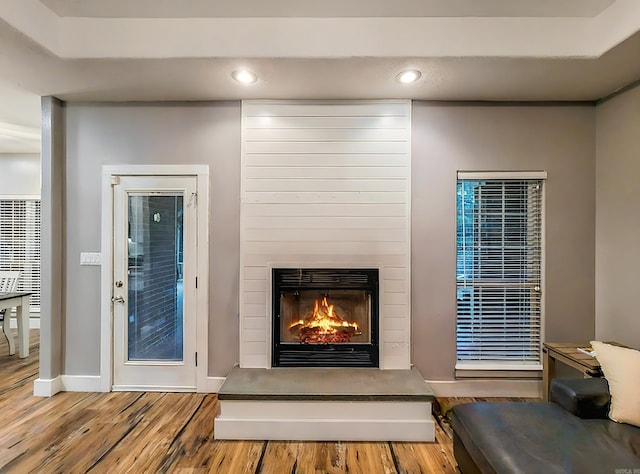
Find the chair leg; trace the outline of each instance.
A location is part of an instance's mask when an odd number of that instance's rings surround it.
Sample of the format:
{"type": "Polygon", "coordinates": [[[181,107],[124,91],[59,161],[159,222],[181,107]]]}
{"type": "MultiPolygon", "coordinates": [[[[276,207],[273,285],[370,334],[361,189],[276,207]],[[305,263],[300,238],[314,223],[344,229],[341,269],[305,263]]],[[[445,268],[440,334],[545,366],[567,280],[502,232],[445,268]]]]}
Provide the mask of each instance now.
{"type": "Polygon", "coordinates": [[[10,318],[5,314],[2,321],[2,331],[4,335],[7,340],[9,347],[9,355],[15,355],[15,344],[12,332],[10,328],[10,318]]]}

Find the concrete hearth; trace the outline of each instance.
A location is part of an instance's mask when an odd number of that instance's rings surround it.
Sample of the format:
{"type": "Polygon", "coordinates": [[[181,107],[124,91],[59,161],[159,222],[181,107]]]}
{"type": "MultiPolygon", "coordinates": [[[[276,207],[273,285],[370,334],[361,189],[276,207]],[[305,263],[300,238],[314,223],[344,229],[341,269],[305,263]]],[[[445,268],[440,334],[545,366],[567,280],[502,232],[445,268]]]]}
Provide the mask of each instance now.
{"type": "Polygon", "coordinates": [[[417,370],[388,370],[353,368],[304,368],[246,369],[234,367],[219,391],[221,414],[215,419],[215,439],[321,440],[368,441],[434,441],[434,422],[431,415],[431,404],[434,399],[434,393],[417,370]]]}

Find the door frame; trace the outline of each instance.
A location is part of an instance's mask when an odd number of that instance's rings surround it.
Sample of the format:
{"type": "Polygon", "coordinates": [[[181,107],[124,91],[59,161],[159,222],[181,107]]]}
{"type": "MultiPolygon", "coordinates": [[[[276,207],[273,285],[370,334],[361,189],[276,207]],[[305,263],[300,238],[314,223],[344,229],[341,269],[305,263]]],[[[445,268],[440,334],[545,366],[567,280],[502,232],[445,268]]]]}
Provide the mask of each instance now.
{"type": "Polygon", "coordinates": [[[197,176],[197,263],[196,274],[198,281],[196,292],[196,347],[198,363],[196,370],[196,391],[201,393],[207,390],[208,364],[209,263],[209,165],[102,165],[101,206],[102,210],[101,229],[101,307],[100,388],[104,392],[112,392],[113,378],[113,305],[111,301],[112,294],[113,266],[114,193],[112,184],[118,176],[197,176]]]}

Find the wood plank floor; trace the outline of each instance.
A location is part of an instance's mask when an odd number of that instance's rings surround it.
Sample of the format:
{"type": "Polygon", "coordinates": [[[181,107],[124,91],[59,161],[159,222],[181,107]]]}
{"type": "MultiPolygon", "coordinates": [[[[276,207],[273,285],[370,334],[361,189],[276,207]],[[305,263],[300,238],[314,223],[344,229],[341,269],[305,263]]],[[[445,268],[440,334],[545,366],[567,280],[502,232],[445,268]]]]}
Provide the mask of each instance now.
{"type": "MultiPolygon", "coordinates": [[[[217,441],[213,439],[213,419],[219,408],[216,394],[138,393],[60,393],[50,398],[33,397],[33,381],[38,377],[39,331],[31,330],[31,356],[25,360],[9,355],[6,341],[0,341],[0,472],[15,473],[219,473],[223,474],[248,473],[279,474],[360,473],[367,474],[386,473],[456,473],[456,464],[453,455],[451,437],[444,416],[442,426],[436,424],[436,443],[356,442],[331,442],[217,441]]],[[[457,403],[458,399],[440,399],[446,407],[457,403]]]]}

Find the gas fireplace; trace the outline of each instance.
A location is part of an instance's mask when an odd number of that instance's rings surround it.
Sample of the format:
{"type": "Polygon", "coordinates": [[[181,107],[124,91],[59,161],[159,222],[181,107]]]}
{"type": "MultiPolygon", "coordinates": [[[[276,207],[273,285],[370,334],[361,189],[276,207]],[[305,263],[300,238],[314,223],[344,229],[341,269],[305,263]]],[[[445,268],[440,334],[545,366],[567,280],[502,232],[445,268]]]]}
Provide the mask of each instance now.
{"type": "Polygon", "coordinates": [[[378,328],[379,285],[377,269],[301,269],[281,268],[273,270],[272,278],[273,286],[273,336],[272,367],[379,367],[378,328]]]}

